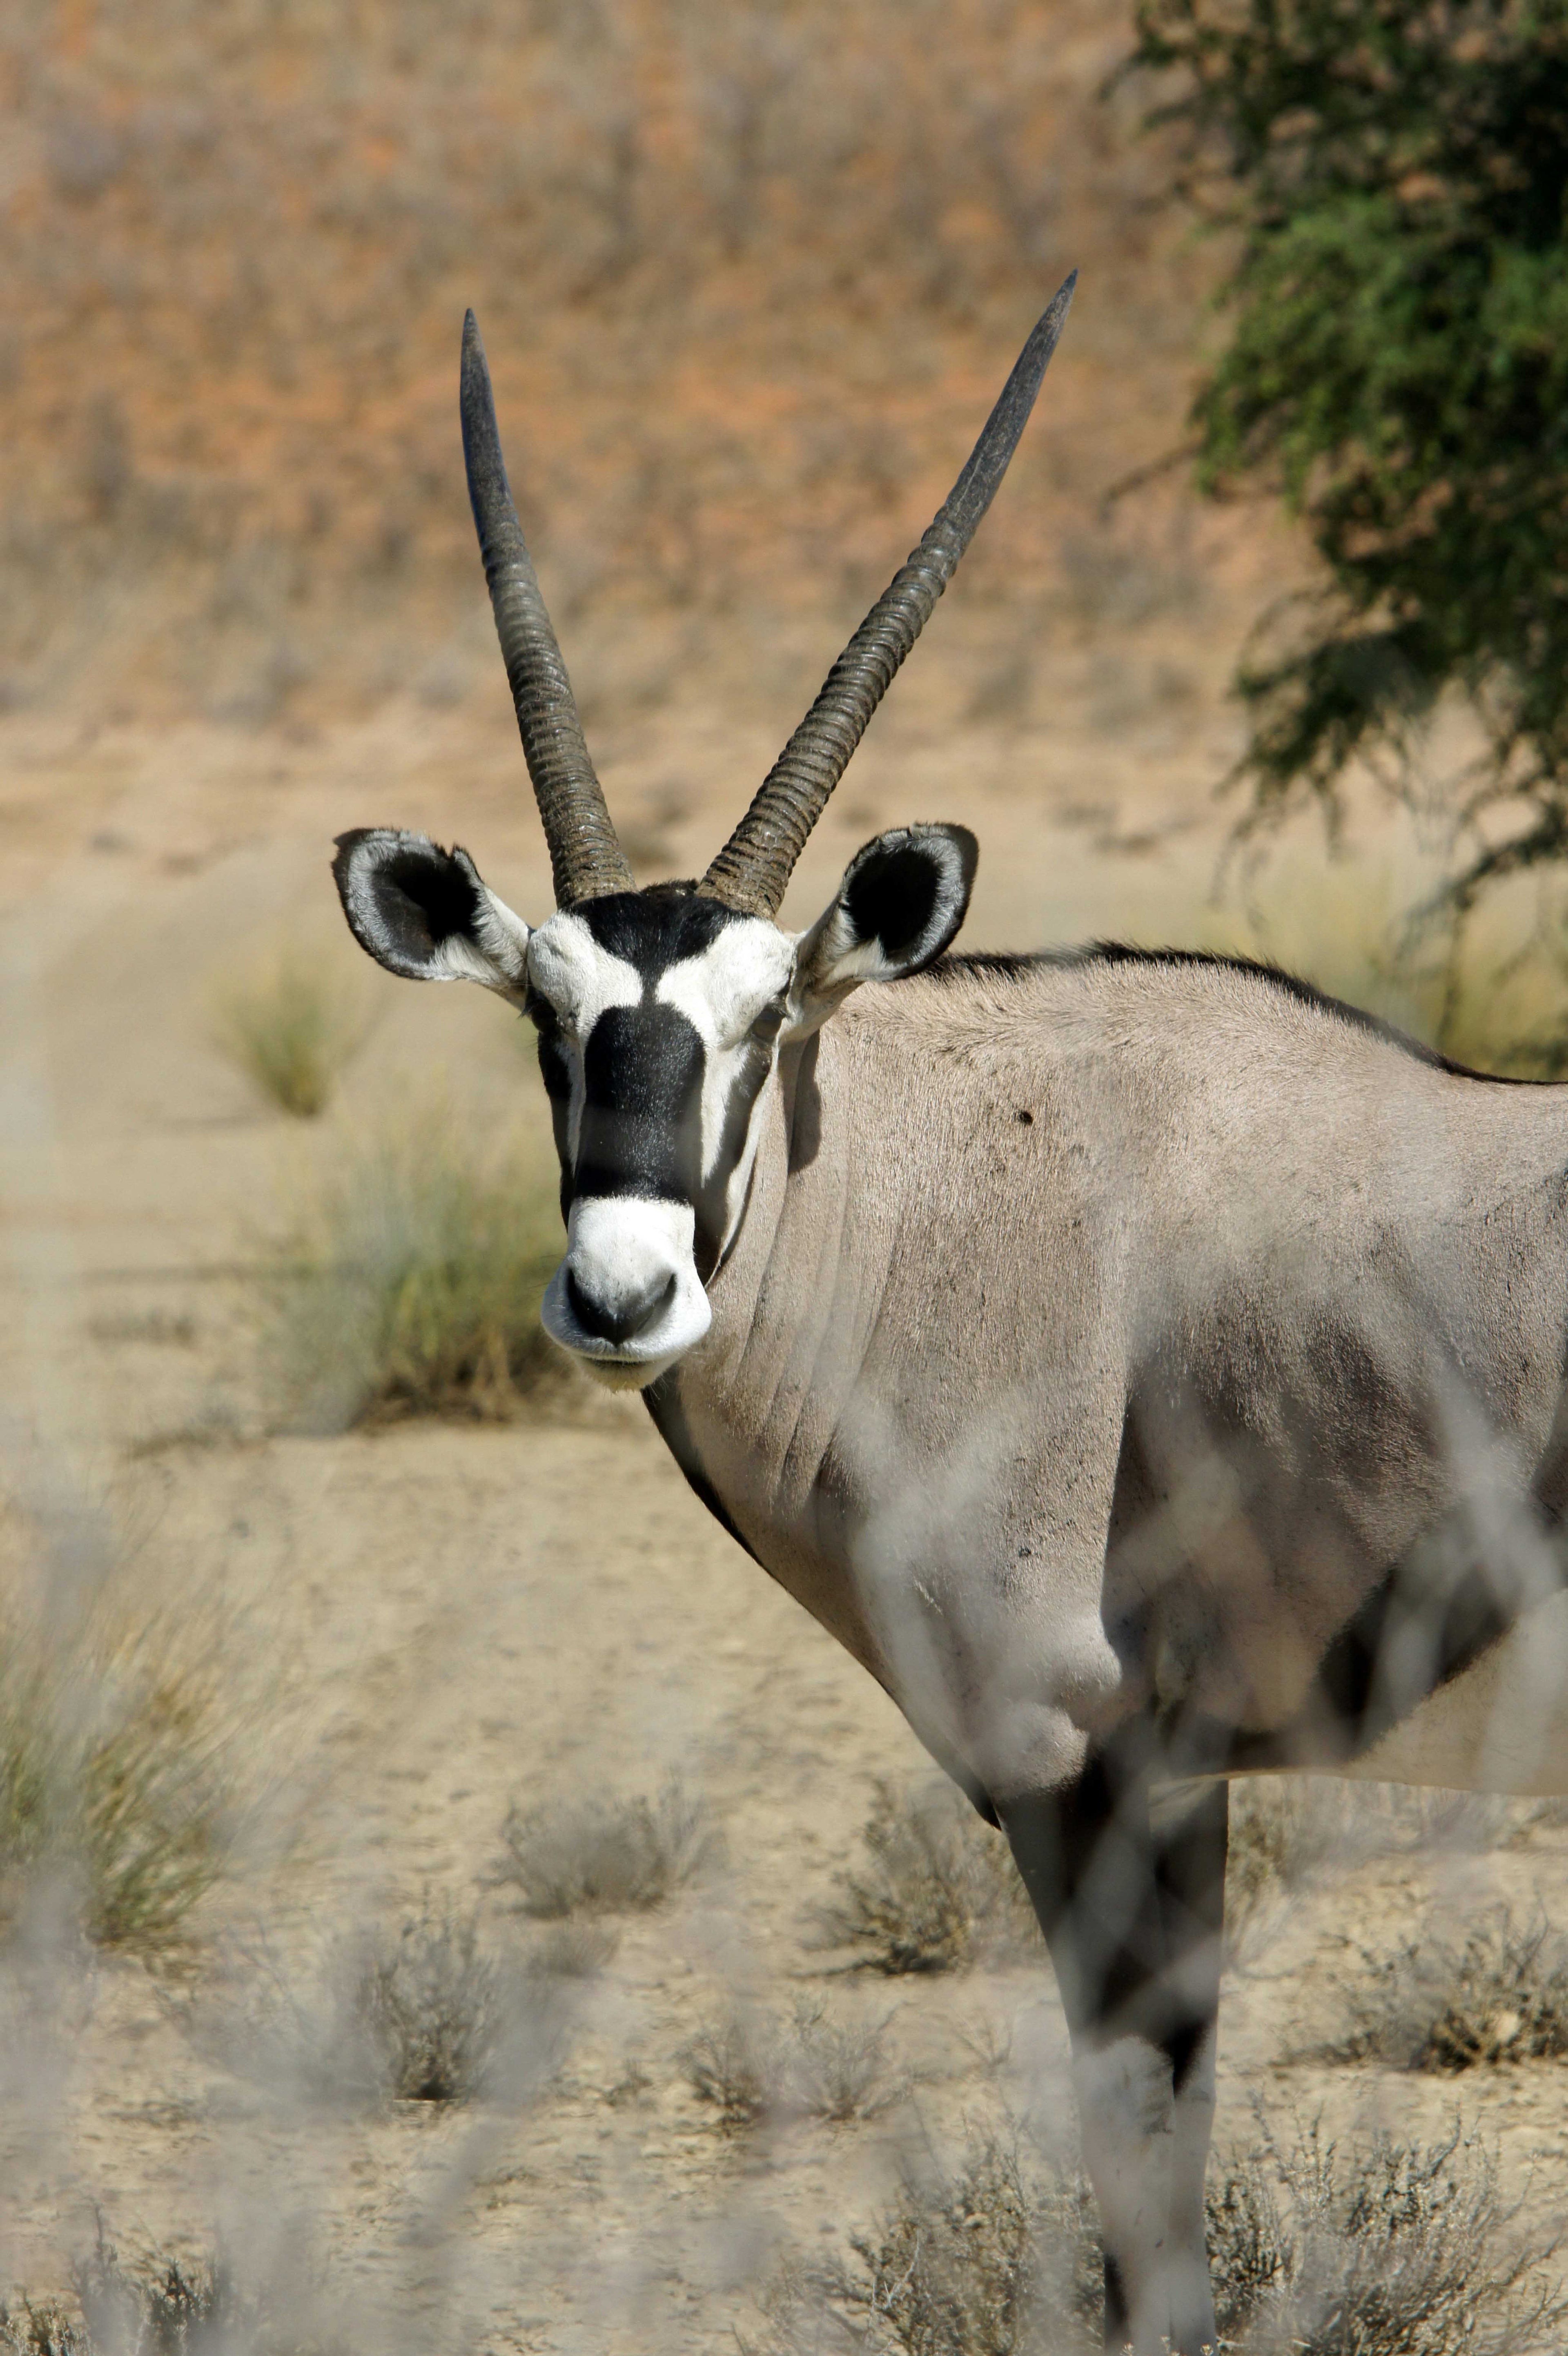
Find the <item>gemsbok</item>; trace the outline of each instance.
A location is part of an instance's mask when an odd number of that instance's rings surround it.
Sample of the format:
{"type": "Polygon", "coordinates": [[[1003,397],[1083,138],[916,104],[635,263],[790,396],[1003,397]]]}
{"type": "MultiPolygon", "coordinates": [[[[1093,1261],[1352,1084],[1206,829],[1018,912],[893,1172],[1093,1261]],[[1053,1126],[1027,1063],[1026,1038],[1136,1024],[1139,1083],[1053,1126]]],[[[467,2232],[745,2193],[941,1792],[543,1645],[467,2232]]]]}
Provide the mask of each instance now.
{"type": "Polygon", "coordinates": [[[465,325],[460,410],[470,497],[518,723],[552,857],[556,910],[532,928],[487,887],[467,851],[381,828],[343,834],[334,874],[360,944],[395,975],[481,983],[533,1022],[559,1155],[566,1245],[542,1312],[553,1339],[607,1384],[637,1387],[691,1486],[746,1548],[885,1686],[927,1747],[1009,1841],[1049,1947],[1070,2031],[1084,2156],[1102,2214],[1108,2344],[1194,2355],[1216,2336],[1203,2224],[1221,1952],[1229,1774],[1290,1768],[1518,1794],[1568,1792],[1568,1624],[1553,1533],[1568,1491],[1568,1090],[1478,1076],[1273,969],[1209,956],[1103,947],[1017,957],[947,955],[968,906],[978,847],[964,827],[925,823],[886,832],[856,853],[822,916],[798,936],[774,921],[800,849],[991,501],[1031,409],[1070,303],[1070,279],[1037,324],[950,498],[833,667],[819,696],[702,880],[636,886],[611,822],[510,493],[477,324],[465,325]]]}

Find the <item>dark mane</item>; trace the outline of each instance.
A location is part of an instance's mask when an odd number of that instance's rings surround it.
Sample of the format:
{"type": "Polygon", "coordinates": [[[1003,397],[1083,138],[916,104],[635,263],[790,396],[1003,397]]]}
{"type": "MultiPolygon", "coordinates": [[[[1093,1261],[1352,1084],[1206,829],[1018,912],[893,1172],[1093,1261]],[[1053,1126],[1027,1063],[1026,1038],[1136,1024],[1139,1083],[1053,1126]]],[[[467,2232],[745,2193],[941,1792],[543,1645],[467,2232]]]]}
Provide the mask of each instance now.
{"type": "Polygon", "coordinates": [[[1246,958],[1176,948],[1146,949],[1112,941],[1099,941],[1073,949],[1017,953],[976,952],[944,956],[926,969],[933,979],[953,980],[967,975],[1017,980],[1040,969],[1065,970],[1094,965],[1140,965],[1157,968],[1196,967],[1228,970],[1253,977],[1301,1003],[1382,1039],[1420,1062],[1455,1076],[1504,1086],[1543,1085],[1509,1076],[1481,1072],[1456,1062],[1368,1011],[1326,993],[1273,964],[1246,958]]]}

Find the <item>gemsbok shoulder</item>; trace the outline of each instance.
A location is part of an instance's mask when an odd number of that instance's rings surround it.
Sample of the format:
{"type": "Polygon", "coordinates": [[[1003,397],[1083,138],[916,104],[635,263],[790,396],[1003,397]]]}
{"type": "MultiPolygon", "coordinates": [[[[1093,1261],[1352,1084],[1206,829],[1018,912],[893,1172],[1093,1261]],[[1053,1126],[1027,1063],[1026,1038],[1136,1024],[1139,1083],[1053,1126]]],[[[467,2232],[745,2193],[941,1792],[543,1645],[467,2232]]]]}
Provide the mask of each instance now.
{"type": "Polygon", "coordinates": [[[1026,423],[1069,305],[1069,279],[1037,324],[950,498],[833,667],[819,696],[701,881],[636,886],[611,822],[510,493],[477,324],[464,327],[460,412],[471,501],[517,718],[553,862],[555,910],[532,927],[488,888],[467,851],[383,828],[343,834],[334,873],[353,934],[394,975],[480,983],[532,1021],[558,1147],[566,1244],[542,1312],[553,1339],[607,1384],[637,1387],[692,1487],[745,1547],[886,1687],[926,1745],[1010,1843],[1049,1948],[1070,2030],[1084,2157],[1102,2212],[1108,2344],[1193,2355],[1214,2340],[1202,2189],[1212,2118],[1230,1774],[1295,1768],[1503,1793],[1568,1793],[1568,1622],[1554,1534],[1568,1492],[1568,1089],[1477,1076],[1274,970],[1213,957],[1103,947],[1017,957],[950,955],[975,876],[976,841],[957,824],[900,827],[865,845],[818,920],[797,935],[775,919],[801,847],[990,503],[1026,423]]]}

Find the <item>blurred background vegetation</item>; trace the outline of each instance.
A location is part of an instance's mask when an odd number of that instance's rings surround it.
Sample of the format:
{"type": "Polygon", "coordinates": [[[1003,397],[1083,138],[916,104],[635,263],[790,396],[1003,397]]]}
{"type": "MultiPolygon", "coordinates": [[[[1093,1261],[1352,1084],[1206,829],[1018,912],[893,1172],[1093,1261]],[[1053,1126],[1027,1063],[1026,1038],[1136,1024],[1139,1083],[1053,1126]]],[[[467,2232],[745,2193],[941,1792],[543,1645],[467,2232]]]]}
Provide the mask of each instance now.
{"type": "Polygon", "coordinates": [[[1027,701],[1018,678],[1046,637],[1174,616],[1246,652],[1236,675],[1250,730],[1240,766],[1265,816],[1315,794],[1336,809],[1351,767],[1457,818],[1453,866],[1466,891],[1568,843],[1568,527],[1563,210],[1568,178],[1568,15],[1561,0],[1143,0],[1142,6],[993,0],[457,0],[435,15],[419,0],[149,0],[141,9],[16,0],[0,27],[0,707],[68,702],[93,718],[312,724],[410,687],[432,707],[458,702],[491,659],[453,427],[456,333],[469,302],[485,327],[521,501],[558,615],[585,651],[585,695],[625,717],[708,662],[742,702],[783,616],[851,621],[940,493],[1021,332],[1069,265],[1082,266],[1072,358],[966,573],[965,601],[1011,616],[987,713],[1027,701]],[[1460,706],[1466,726],[1434,774],[1427,723],[1460,706]],[[621,627],[641,654],[597,667],[591,635],[621,627]]]}
{"type": "MultiPolygon", "coordinates": [[[[434,704],[460,699],[473,666],[492,661],[454,428],[457,329],[470,302],[484,327],[521,508],[560,619],[583,610],[764,624],[797,607],[855,617],[943,490],[1022,335],[1069,266],[1082,265],[1071,383],[1052,381],[1054,413],[1094,422],[1096,468],[1069,467],[1059,435],[1032,437],[965,577],[970,597],[1137,610],[1191,595],[1169,552],[1198,502],[1188,483],[1157,482],[1132,522],[1100,518],[1101,491],[1179,434],[1217,256],[1194,246],[1171,185],[1175,139],[1142,132],[1147,91],[1103,87],[1131,45],[1130,12],[1080,0],[1043,11],[1018,0],[460,0],[435,14],[420,0],[154,0],[138,9],[17,0],[0,28],[0,692],[13,704],[68,696],[101,717],[323,718],[411,683],[434,704]]],[[[1232,571],[1248,573],[1247,532],[1230,532],[1232,571]]]]}
{"type": "Polygon", "coordinates": [[[1140,0],[1136,62],[1170,85],[1152,119],[1186,134],[1181,185],[1205,218],[1240,241],[1224,290],[1230,339],[1195,403],[1200,481],[1212,493],[1261,480],[1305,520],[1321,566],[1317,579],[1269,616],[1238,677],[1251,731],[1241,764],[1263,817],[1312,792],[1336,810],[1348,769],[1359,760],[1403,798],[1446,800],[1456,822],[1455,899],[1467,906],[1484,885],[1568,849],[1568,279],[1563,270],[1568,173],[1568,10],[1557,0],[1251,0],[1241,9],[1207,0],[1140,0]],[[1473,725],[1467,755],[1434,779],[1428,772],[1429,725],[1444,696],[1463,704],[1473,725]]]}

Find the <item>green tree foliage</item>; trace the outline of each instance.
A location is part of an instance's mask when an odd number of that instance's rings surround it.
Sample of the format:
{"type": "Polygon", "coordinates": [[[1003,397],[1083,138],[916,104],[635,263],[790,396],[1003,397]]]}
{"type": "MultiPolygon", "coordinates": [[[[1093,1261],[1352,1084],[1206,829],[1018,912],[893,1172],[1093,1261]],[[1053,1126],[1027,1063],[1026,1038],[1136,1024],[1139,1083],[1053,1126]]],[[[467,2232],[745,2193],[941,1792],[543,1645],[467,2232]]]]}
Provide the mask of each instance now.
{"type": "Polygon", "coordinates": [[[1485,750],[1453,783],[1462,856],[1453,890],[1461,910],[1490,879],[1568,851],[1568,0],[1140,0],[1135,63],[1170,77],[1155,119],[1186,123],[1191,136],[1187,192],[1240,236],[1227,293],[1234,333],[1196,403],[1200,481],[1217,494],[1247,478],[1273,485],[1305,520],[1327,570],[1326,586],[1267,622],[1238,672],[1251,738],[1240,766],[1264,817],[1316,793],[1332,812],[1346,764],[1359,756],[1398,791],[1410,792],[1424,724],[1445,692],[1467,697],[1484,729],[1485,750]]]}

